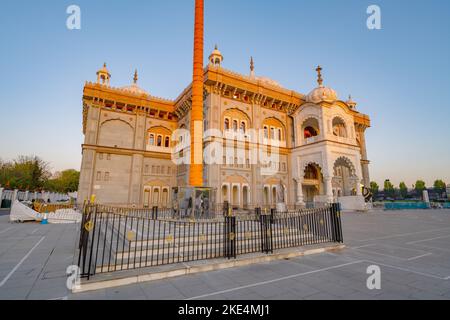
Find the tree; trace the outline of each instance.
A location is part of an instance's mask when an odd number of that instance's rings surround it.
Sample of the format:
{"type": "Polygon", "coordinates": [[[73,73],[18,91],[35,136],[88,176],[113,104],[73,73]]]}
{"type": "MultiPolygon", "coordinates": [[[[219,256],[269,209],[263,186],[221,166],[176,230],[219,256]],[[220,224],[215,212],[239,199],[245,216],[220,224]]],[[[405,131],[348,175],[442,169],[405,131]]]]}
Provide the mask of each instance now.
{"type": "Polygon", "coordinates": [[[370,182],[370,189],[372,194],[374,195],[378,194],[379,190],[379,188],[378,184],[374,181],[370,182]]]}
{"type": "Polygon", "coordinates": [[[424,181],[420,180],[417,180],[415,186],[415,190],[420,193],[422,193],[422,191],[426,189],[426,185],[424,181]]]}
{"type": "Polygon", "coordinates": [[[446,189],[446,183],[442,180],[436,180],[434,183],[434,189],[439,192],[444,192],[446,189]]]}
{"type": "Polygon", "coordinates": [[[394,197],[395,195],[395,190],[393,185],[390,181],[389,179],[386,179],[384,183],[384,189],[385,195],[389,196],[390,197],[394,197]]]}
{"type": "Polygon", "coordinates": [[[46,184],[46,189],[50,191],[64,193],[77,191],[79,182],[80,172],[73,169],[69,169],[55,174],[55,178],[48,180],[46,184]]]}
{"type": "Polygon", "coordinates": [[[405,183],[406,182],[400,182],[399,187],[399,192],[401,196],[403,199],[407,197],[408,193],[408,189],[405,183]]]}
{"type": "Polygon", "coordinates": [[[48,167],[48,163],[36,156],[19,156],[17,159],[11,162],[0,162],[0,184],[14,189],[17,188],[23,189],[24,188],[31,190],[41,189],[49,178],[50,174],[48,167]]]}

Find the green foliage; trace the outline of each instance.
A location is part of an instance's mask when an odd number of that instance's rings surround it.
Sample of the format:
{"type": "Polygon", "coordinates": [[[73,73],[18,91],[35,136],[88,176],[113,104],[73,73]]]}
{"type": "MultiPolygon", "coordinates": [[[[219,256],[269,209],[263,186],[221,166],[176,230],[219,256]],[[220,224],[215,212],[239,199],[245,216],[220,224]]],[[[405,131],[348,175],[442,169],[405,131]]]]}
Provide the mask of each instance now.
{"type": "Polygon", "coordinates": [[[405,183],[406,182],[401,182],[399,185],[399,192],[402,198],[406,198],[408,194],[408,189],[405,183]]]}
{"type": "Polygon", "coordinates": [[[376,195],[379,191],[379,187],[377,183],[373,181],[371,182],[370,183],[370,189],[373,195],[376,195]]]}
{"type": "Polygon", "coordinates": [[[48,163],[36,156],[19,156],[16,160],[9,162],[0,162],[0,185],[13,189],[17,189],[38,190],[43,188],[50,175],[48,168],[48,163]]]}
{"type": "Polygon", "coordinates": [[[0,186],[12,189],[16,189],[33,191],[44,190],[64,193],[76,191],[78,189],[79,173],[78,171],[72,169],[63,171],[55,175],[55,178],[50,178],[51,175],[48,163],[36,156],[19,156],[17,159],[7,162],[0,161],[0,186]]]}
{"type": "Polygon", "coordinates": [[[384,191],[386,195],[390,197],[394,197],[395,196],[395,192],[394,185],[389,181],[391,180],[387,179],[384,182],[384,191]]]}
{"type": "Polygon", "coordinates": [[[415,186],[415,190],[418,190],[416,191],[421,192],[426,189],[426,185],[424,181],[420,180],[417,180],[415,186]]]}
{"type": "Polygon", "coordinates": [[[51,191],[63,193],[72,192],[76,191],[78,188],[80,174],[77,170],[69,169],[56,174],[56,177],[47,181],[46,185],[46,189],[51,191]]]}
{"type": "Polygon", "coordinates": [[[435,190],[443,192],[446,188],[446,183],[442,180],[436,180],[434,183],[434,188],[435,190]]]}
{"type": "Polygon", "coordinates": [[[394,186],[393,185],[390,181],[391,180],[385,180],[384,185],[384,191],[392,191],[394,190],[394,186]]]}

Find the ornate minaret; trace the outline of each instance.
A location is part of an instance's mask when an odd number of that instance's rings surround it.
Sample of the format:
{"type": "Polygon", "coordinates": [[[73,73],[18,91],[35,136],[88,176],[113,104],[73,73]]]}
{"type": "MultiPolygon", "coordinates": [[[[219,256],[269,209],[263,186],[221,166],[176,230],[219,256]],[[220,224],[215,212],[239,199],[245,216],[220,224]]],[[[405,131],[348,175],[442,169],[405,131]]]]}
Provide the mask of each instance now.
{"type": "Polygon", "coordinates": [[[192,95],[191,121],[190,125],[191,141],[191,160],[189,176],[189,185],[193,187],[203,187],[203,83],[203,77],[204,25],[204,0],[195,0],[195,17],[194,40],[193,72],[192,95]]]}

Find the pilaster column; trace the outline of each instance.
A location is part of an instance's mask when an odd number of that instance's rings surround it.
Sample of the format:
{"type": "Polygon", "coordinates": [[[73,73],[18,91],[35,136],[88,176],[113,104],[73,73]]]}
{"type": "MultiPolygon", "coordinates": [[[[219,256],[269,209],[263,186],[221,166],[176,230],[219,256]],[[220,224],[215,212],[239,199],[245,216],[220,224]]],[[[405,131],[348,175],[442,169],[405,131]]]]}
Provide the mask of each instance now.
{"type": "Polygon", "coordinates": [[[329,176],[324,177],[324,178],[326,193],[327,202],[329,203],[333,203],[334,201],[334,199],[332,189],[332,178],[333,177],[329,176]]]}
{"type": "Polygon", "coordinates": [[[362,192],[360,184],[360,178],[356,177],[358,178],[355,178],[355,184],[356,194],[357,196],[361,196],[362,194],[362,192]]]}
{"type": "Polygon", "coordinates": [[[297,182],[297,205],[305,205],[304,200],[303,191],[302,189],[303,179],[298,179],[297,182]]]}
{"type": "MultiPolygon", "coordinates": [[[[28,201],[29,199],[29,192],[28,189],[25,193],[25,199],[23,200],[28,201]]],[[[1,191],[0,193],[0,200],[1,198],[1,191]]]]}
{"type": "Polygon", "coordinates": [[[1,207],[2,195],[4,188],[0,188],[0,205],[1,207]]]}

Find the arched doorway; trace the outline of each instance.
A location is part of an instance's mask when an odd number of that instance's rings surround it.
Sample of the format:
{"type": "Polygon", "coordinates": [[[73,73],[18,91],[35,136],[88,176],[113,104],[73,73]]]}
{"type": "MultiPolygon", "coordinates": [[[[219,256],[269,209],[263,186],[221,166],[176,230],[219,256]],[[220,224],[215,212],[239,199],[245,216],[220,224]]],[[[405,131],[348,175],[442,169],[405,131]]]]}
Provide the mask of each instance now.
{"type": "Polygon", "coordinates": [[[145,189],[144,192],[144,207],[149,207],[150,203],[150,189],[145,189]]]}
{"type": "Polygon", "coordinates": [[[243,204],[243,208],[247,208],[249,204],[249,193],[248,186],[243,186],[243,198],[242,196],[243,202],[242,200],[243,204]]]}
{"type": "Polygon", "coordinates": [[[235,206],[239,206],[239,190],[238,186],[233,186],[232,189],[232,205],[235,206]]]}
{"type": "Polygon", "coordinates": [[[356,175],[355,169],[352,163],[348,158],[344,157],[340,157],[335,161],[334,166],[333,189],[335,189],[338,197],[356,195],[357,193],[356,186],[357,188],[358,179],[356,175]]]}
{"type": "Polygon", "coordinates": [[[222,203],[226,201],[229,201],[228,191],[228,187],[227,185],[223,185],[222,188],[222,203]]]}
{"type": "Polygon", "coordinates": [[[277,190],[276,186],[273,186],[272,188],[272,192],[271,203],[273,206],[276,205],[277,195],[277,190]]]}
{"type": "Polygon", "coordinates": [[[304,171],[303,188],[303,195],[305,203],[313,203],[316,196],[322,195],[324,194],[323,189],[323,179],[321,170],[320,166],[314,163],[311,163],[306,166],[304,171]]]}
{"type": "Polygon", "coordinates": [[[264,188],[263,194],[264,192],[263,199],[264,205],[267,206],[270,204],[270,195],[269,188],[270,187],[266,186],[264,188]]]}
{"type": "Polygon", "coordinates": [[[163,207],[167,207],[168,205],[168,189],[164,188],[162,194],[162,199],[161,204],[163,207]]]}
{"type": "Polygon", "coordinates": [[[153,191],[153,199],[152,204],[156,206],[160,205],[159,204],[159,189],[155,188],[153,191]]]}

